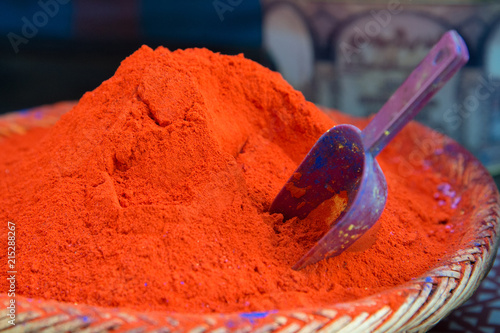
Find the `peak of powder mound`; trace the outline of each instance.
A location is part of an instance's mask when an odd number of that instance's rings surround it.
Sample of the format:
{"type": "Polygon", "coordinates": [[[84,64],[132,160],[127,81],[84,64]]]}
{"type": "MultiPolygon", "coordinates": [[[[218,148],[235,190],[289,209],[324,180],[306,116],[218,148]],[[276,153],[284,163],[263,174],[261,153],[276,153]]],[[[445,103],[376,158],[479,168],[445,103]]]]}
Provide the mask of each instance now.
{"type": "Polygon", "coordinates": [[[225,56],[202,49],[180,50],[173,52],[161,47],[154,51],[145,46],[123,61],[114,76],[95,90],[84,95],[76,107],[59,122],[45,140],[43,149],[51,148],[56,156],[51,156],[63,173],[73,175],[79,168],[75,161],[83,160],[91,166],[106,164],[106,172],[112,174],[115,170],[126,171],[138,163],[144,157],[163,154],[158,150],[148,151],[149,146],[144,146],[146,141],[164,142],[170,146],[192,147],[196,151],[192,157],[180,155],[178,159],[196,160],[197,152],[229,154],[236,158],[251,135],[259,135],[278,147],[297,164],[318,137],[334,123],[284,81],[280,75],[240,56],[225,56]],[[180,140],[180,133],[184,136],[189,135],[200,136],[199,140],[180,140]],[[70,142],[60,140],[61,135],[69,137],[70,142]]]}
{"type": "Polygon", "coordinates": [[[333,125],[332,121],[288,85],[279,75],[241,56],[227,56],[216,54],[204,49],[181,50],[173,52],[161,47],[154,51],[147,47],[142,47],[122,63],[114,76],[95,90],[84,95],[76,107],[61,119],[41,144],[39,150],[53,153],[35,153],[34,164],[49,166],[55,176],[87,178],[93,187],[105,184],[110,176],[119,192],[113,201],[123,206],[191,200],[197,187],[211,181],[210,173],[223,168],[226,163],[237,157],[252,136],[260,136],[293,162],[298,163],[321,134],[333,125]]]}

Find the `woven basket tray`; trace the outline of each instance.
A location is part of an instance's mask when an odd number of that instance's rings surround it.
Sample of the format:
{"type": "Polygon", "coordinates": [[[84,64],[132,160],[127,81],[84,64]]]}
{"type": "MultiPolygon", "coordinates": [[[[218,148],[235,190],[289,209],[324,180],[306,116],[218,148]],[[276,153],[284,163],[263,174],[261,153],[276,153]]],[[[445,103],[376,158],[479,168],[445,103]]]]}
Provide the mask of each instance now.
{"type": "MultiPolygon", "coordinates": [[[[117,332],[190,332],[194,333],[213,332],[280,332],[285,333],[302,332],[397,332],[401,331],[418,332],[426,331],[469,298],[489,271],[494,260],[498,245],[498,232],[500,217],[500,198],[494,182],[485,169],[473,156],[449,138],[439,135],[413,122],[410,126],[412,135],[405,150],[410,146],[433,165],[437,172],[454,180],[453,187],[460,189],[461,201],[456,211],[461,213],[452,218],[453,223],[463,223],[467,225],[467,230],[459,250],[442,259],[439,265],[410,282],[369,297],[346,303],[337,303],[325,308],[301,309],[294,311],[276,311],[253,313],[195,315],[160,312],[142,312],[121,308],[107,308],[16,297],[17,313],[15,326],[9,325],[7,305],[10,300],[7,294],[0,294],[0,331],[5,332],[117,332]],[[432,140],[441,141],[444,145],[443,153],[438,155],[426,151],[424,141],[432,133],[432,140]],[[388,299],[401,296],[405,301],[397,308],[390,307],[388,299]]],[[[22,134],[34,127],[53,125],[61,115],[72,107],[74,103],[60,103],[53,105],[0,116],[0,138],[16,134],[22,134]]]]}

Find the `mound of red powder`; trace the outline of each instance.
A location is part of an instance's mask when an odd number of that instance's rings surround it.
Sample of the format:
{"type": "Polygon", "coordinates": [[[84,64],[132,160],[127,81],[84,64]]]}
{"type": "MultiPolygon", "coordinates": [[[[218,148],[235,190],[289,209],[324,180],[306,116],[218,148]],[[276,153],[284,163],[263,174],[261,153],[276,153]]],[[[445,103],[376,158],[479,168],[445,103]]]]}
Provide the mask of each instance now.
{"type": "MultiPolygon", "coordinates": [[[[266,213],[272,200],[320,135],[334,125],[333,121],[284,81],[281,76],[241,56],[225,56],[199,49],[172,52],[164,48],[142,48],[122,62],[115,75],[93,91],[84,95],[77,105],[52,128],[33,130],[26,134],[0,140],[0,222],[15,221],[17,228],[17,291],[19,295],[95,305],[190,312],[222,312],[317,307],[369,295],[405,282],[430,268],[459,237],[459,232],[449,233],[445,226],[453,209],[439,205],[433,195],[440,179],[424,168],[407,177],[398,175],[390,148],[379,161],[388,179],[389,198],[378,227],[350,251],[297,272],[290,268],[312,244],[293,234],[308,235],[298,220],[283,222],[281,216],[266,213]]],[[[0,246],[2,257],[7,251],[5,241],[0,246]]],[[[2,270],[0,278],[4,286],[6,270],[2,270]]],[[[2,239],[6,238],[6,229],[2,228],[2,239]]]]}

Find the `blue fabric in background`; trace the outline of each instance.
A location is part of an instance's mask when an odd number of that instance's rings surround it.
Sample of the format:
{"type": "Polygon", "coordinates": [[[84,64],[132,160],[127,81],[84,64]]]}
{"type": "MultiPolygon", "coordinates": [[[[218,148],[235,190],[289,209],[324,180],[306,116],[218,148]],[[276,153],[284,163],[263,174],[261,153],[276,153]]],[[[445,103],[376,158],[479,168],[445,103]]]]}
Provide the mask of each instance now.
{"type": "Polygon", "coordinates": [[[145,36],[179,42],[191,42],[198,45],[211,44],[250,47],[259,47],[261,43],[261,30],[262,24],[260,4],[258,0],[214,0],[166,1],[142,0],[141,27],[145,36]]]}
{"type": "MultiPolygon", "coordinates": [[[[208,45],[257,48],[261,46],[262,24],[261,6],[258,0],[193,0],[187,1],[169,0],[165,1],[153,0],[125,0],[119,1],[77,0],[48,0],[28,1],[4,0],[0,3],[0,33],[4,36],[13,33],[25,38],[26,24],[34,26],[37,34],[30,34],[29,39],[48,40],[52,39],[96,41],[146,42],[154,41],[180,44],[190,46],[203,46],[208,45]]],[[[3,37],[5,43],[9,37],[3,37]]]]}
{"type": "Polygon", "coordinates": [[[23,27],[30,24],[34,26],[37,32],[33,39],[37,36],[44,38],[61,38],[68,39],[74,36],[73,24],[72,23],[74,15],[73,14],[74,4],[70,1],[65,0],[60,2],[54,0],[26,1],[6,0],[0,1],[0,31],[3,36],[7,36],[10,32],[23,37],[23,27]],[[39,24],[44,22],[44,18],[46,18],[46,24],[39,24]]]}

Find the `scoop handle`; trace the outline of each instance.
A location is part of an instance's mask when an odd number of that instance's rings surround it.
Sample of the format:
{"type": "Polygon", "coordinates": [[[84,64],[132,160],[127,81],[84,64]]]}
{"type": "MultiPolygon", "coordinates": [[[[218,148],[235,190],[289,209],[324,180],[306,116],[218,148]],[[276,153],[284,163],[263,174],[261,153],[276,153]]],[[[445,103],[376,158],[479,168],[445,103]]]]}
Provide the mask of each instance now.
{"type": "Polygon", "coordinates": [[[414,118],[425,105],[434,95],[469,59],[468,49],[462,37],[454,30],[447,31],[436,45],[431,49],[427,55],[384,105],[362,132],[362,138],[365,151],[369,152],[375,157],[409,121],[414,118]]]}

